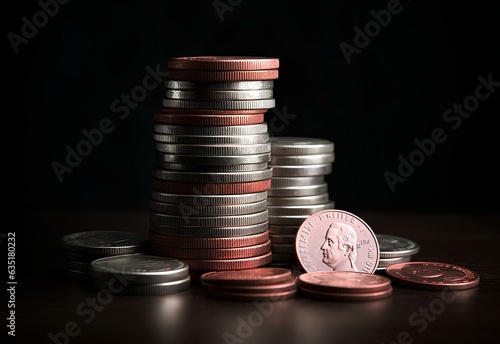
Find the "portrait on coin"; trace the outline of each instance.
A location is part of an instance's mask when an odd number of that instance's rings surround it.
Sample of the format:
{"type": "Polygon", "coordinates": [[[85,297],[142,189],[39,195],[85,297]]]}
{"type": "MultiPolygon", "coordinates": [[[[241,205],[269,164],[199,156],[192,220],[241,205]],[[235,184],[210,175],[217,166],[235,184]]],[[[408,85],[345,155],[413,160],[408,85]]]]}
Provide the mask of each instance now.
{"type": "Polygon", "coordinates": [[[358,270],[355,264],[356,252],[356,232],[350,225],[338,222],[335,222],[330,225],[327,230],[325,236],[325,240],[320,249],[323,251],[323,257],[322,262],[330,267],[335,271],[358,271],[358,270]]]}

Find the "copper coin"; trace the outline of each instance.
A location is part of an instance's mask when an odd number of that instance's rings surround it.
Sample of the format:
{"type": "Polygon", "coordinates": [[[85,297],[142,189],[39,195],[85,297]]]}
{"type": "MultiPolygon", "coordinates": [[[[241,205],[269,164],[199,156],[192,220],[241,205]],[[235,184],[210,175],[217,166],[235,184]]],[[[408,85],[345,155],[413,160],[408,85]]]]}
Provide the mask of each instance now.
{"type": "Polygon", "coordinates": [[[224,286],[208,283],[201,279],[200,281],[202,285],[206,288],[209,293],[213,291],[221,293],[254,293],[256,294],[274,292],[282,292],[297,289],[297,280],[291,276],[288,280],[283,282],[267,285],[228,285],[224,286]]]}
{"type": "Polygon", "coordinates": [[[261,267],[263,268],[257,268],[233,271],[226,271],[208,272],[201,276],[200,281],[203,283],[218,286],[233,286],[237,285],[252,286],[273,285],[288,281],[292,278],[292,274],[291,270],[283,268],[261,267]]]}
{"type": "Polygon", "coordinates": [[[272,80],[278,78],[278,69],[268,69],[270,70],[236,71],[211,71],[189,70],[169,70],[169,78],[175,80],[198,81],[231,81],[272,80]]]}
{"type": "Polygon", "coordinates": [[[251,246],[232,248],[211,248],[213,249],[199,248],[190,249],[167,246],[163,246],[152,243],[150,243],[151,252],[158,255],[181,259],[235,259],[259,256],[270,252],[271,243],[269,239],[267,242],[251,246]]]}
{"type": "Polygon", "coordinates": [[[317,291],[343,293],[369,293],[381,291],[388,289],[391,285],[391,280],[386,277],[378,275],[357,272],[339,271],[319,271],[306,273],[299,276],[299,280],[300,286],[313,291],[317,291]]]}
{"type": "Polygon", "coordinates": [[[155,113],[153,120],[156,122],[166,124],[194,125],[205,126],[219,126],[242,125],[262,123],[264,120],[264,113],[257,114],[239,115],[218,115],[196,114],[177,114],[159,113],[155,113]]]}
{"type": "Polygon", "coordinates": [[[296,288],[288,291],[276,292],[256,293],[234,292],[222,292],[214,290],[210,290],[209,295],[216,298],[238,301],[275,301],[288,299],[294,297],[297,292],[296,288]]]}
{"type": "Polygon", "coordinates": [[[423,289],[442,290],[460,290],[472,288],[479,284],[480,278],[477,273],[467,268],[451,264],[436,262],[407,262],[391,265],[385,269],[386,274],[395,282],[409,286],[423,289]]]}
{"type": "Polygon", "coordinates": [[[170,181],[153,178],[153,190],[183,194],[199,194],[203,195],[222,194],[238,194],[260,192],[269,190],[271,185],[271,179],[256,181],[252,182],[234,183],[219,184],[213,183],[187,183],[170,181]]]}
{"type": "Polygon", "coordinates": [[[279,68],[279,58],[244,56],[194,56],[192,57],[180,57],[168,59],[167,66],[169,70],[175,69],[190,70],[218,70],[227,71],[231,70],[238,71],[272,69],[279,68]]]}
{"type": "Polygon", "coordinates": [[[215,115],[242,115],[257,114],[266,113],[269,109],[241,109],[237,110],[221,109],[193,109],[173,108],[169,108],[163,107],[160,109],[160,113],[182,114],[197,115],[210,115],[208,114],[215,115]]]}
{"type": "MultiPolygon", "coordinates": [[[[297,232],[295,244],[297,257],[303,270],[307,272],[320,271],[356,271],[368,273],[374,273],[378,265],[379,259],[379,246],[375,234],[368,225],[358,216],[342,210],[324,210],[316,213],[304,220],[297,232]]],[[[271,223],[271,215],[268,219],[271,223]]]]}
{"type": "Polygon", "coordinates": [[[300,294],[311,297],[330,300],[337,301],[363,302],[370,301],[374,301],[387,298],[392,294],[393,287],[380,291],[365,293],[350,293],[328,292],[320,291],[299,287],[300,294]]]}
{"type": "Polygon", "coordinates": [[[193,248],[197,249],[206,248],[235,248],[255,245],[267,242],[269,239],[269,232],[267,231],[253,235],[233,237],[189,237],[166,235],[152,231],[149,231],[149,238],[151,244],[181,248],[193,248]]]}
{"type": "Polygon", "coordinates": [[[197,270],[212,270],[216,271],[225,270],[237,270],[253,268],[263,266],[271,262],[272,258],[271,252],[266,253],[266,254],[254,257],[237,259],[183,259],[188,264],[190,269],[197,270]]]}

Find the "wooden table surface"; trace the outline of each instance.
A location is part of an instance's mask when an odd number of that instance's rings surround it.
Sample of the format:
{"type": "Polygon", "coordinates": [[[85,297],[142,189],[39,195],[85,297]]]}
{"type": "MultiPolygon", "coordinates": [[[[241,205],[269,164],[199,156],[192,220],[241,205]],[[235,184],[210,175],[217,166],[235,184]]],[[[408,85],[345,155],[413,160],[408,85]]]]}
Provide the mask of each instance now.
{"type": "Polygon", "coordinates": [[[199,284],[194,283],[188,291],[172,295],[158,296],[135,296],[115,294],[105,305],[98,302],[94,309],[87,303],[96,297],[97,291],[65,276],[58,240],[62,235],[76,231],[100,229],[120,229],[148,233],[148,212],[54,212],[50,213],[34,213],[24,219],[28,228],[18,235],[17,246],[16,343],[283,343],[478,343],[500,338],[497,326],[500,303],[500,267],[498,250],[500,241],[500,216],[484,214],[356,212],[377,233],[398,235],[417,241],[422,248],[413,260],[451,263],[467,267],[477,272],[481,278],[479,286],[472,289],[441,294],[443,292],[407,288],[394,284],[393,296],[385,300],[362,303],[335,302],[312,299],[301,296],[268,304],[263,314],[253,302],[224,301],[209,297],[199,284]],[[50,340],[49,333],[56,334],[65,331],[65,326],[74,337],[58,334],[58,341],[50,340]]]}

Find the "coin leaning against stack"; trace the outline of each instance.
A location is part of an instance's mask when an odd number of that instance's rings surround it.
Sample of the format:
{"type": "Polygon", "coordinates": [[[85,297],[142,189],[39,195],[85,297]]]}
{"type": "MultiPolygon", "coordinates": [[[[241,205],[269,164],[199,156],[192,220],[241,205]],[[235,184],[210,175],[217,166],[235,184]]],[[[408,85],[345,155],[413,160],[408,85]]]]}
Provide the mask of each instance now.
{"type": "Polygon", "coordinates": [[[273,95],[273,80],[278,78],[279,60],[275,58],[251,57],[200,56],[173,58],[168,61],[169,77],[165,84],[166,92],[162,109],[154,115],[154,136],[157,164],[153,172],[153,189],[150,201],[150,249],[155,254],[184,260],[188,265],[193,280],[205,271],[246,269],[262,266],[271,262],[271,257],[268,227],[267,192],[271,185],[272,169],[268,166],[271,148],[264,113],[275,106],[273,95]]]}
{"type": "Polygon", "coordinates": [[[273,253],[273,263],[280,264],[291,264],[295,262],[294,254],[295,250],[294,245],[296,233],[303,221],[316,212],[329,209],[334,209],[335,205],[328,195],[328,187],[324,177],[331,172],[334,159],[334,145],[331,141],[317,138],[295,137],[270,137],[271,147],[271,160],[269,164],[273,169],[271,188],[268,193],[269,227],[271,242],[271,249],[273,253]]]}

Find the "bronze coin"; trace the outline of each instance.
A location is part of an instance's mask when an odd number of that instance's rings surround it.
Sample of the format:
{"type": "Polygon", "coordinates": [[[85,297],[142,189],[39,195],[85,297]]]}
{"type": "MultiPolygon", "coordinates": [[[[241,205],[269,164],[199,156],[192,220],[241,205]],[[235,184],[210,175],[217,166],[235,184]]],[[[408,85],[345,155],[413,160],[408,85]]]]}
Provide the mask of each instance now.
{"type": "Polygon", "coordinates": [[[215,271],[226,270],[237,270],[253,268],[263,266],[271,262],[272,258],[271,252],[266,253],[266,254],[254,257],[237,259],[184,259],[183,261],[187,263],[190,269],[197,270],[211,270],[215,271]]]}
{"type": "Polygon", "coordinates": [[[163,256],[179,259],[233,259],[254,257],[262,255],[270,252],[271,243],[269,239],[267,242],[251,246],[232,248],[215,248],[211,249],[199,248],[190,249],[157,245],[150,242],[150,246],[152,253],[163,256]]]}
{"type": "Polygon", "coordinates": [[[247,56],[194,56],[190,57],[182,57],[170,58],[167,63],[168,70],[176,69],[189,70],[217,70],[228,71],[232,70],[237,71],[258,70],[267,69],[274,69],[279,68],[279,59],[277,58],[247,56]]]}
{"type": "Polygon", "coordinates": [[[264,120],[264,114],[232,115],[218,115],[196,114],[179,114],[159,113],[155,113],[153,120],[158,123],[166,124],[185,125],[208,126],[219,126],[244,125],[262,123],[264,120]]]}
{"type": "Polygon", "coordinates": [[[358,272],[336,271],[320,271],[314,272],[305,273],[299,276],[299,280],[300,286],[312,291],[343,293],[371,293],[385,290],[391,287],[391,281],[389,278],[379,275],[358,272]]]}
{"type": "Polygon", "coordinates": [[[203,195],[218,194],[238,194],[260,192],[269,190],[271,185],[271,179],[256,181],[252,182],[234,183],[188,183],[170,181],[153,178],[153,190],[183,194],[199,194],[203,195]]]}
{"type": "Polygon", "coordinates": [[[291,290],[278,292],[255,293],[235,292],[222,292],[214,290],[210,290],[209,295],[216,298],[238,301],[275,301],[288,299],[294,297],[297,292],[296,288],[291,290]]]}
{"type": "Polygon", "coordinates": [[[389,297],[392,293],[393,288],[391,287],[382,291],[373,292],[365,293],[351,293],[329,292],[313,290],[305,288],[299,286],[299,293],[306,296],[322,299],[337,301],[362,302],[370,301],[374,301],[382,299],[389,297]]]}
{"type": "Polygon", "coordinates": [[[200,280],[201,284],[206,288],[209,293],[213,291],[221,293],[253,293],[257,294],[273,292],[282,292],[297,289],[297,280],[291,276],[287,281],[266,285],[226,285],[222,286],[205,282],[202,278],[200,280]]]}
{"type": "Polygon", "coordinates": [[[202,283],[220,286],[229,285],[233,286],[237,285],[252,286],[273,285],[288,281],[292,278],[291,270],[283,268],[265,267],[232,271],[225,271],[209,272],[202,275],[200,279],[202,283]]]}

